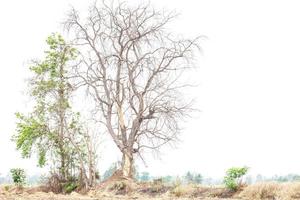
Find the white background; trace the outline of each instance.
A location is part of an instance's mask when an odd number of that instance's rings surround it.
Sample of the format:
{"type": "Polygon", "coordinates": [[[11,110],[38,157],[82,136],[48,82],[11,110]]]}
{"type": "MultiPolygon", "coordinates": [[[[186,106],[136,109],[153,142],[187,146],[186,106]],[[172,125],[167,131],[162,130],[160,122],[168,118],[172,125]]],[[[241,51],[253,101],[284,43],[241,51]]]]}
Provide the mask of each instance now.
{"type": "MultiPolygon", "coordinates": [[[[249,165],[252,174],[260,173],[266,175],[294,173],[300,173],[299,141],[300,127],[300,7],[299,1],[283,0],[254,0],[250,1],[236,0],[184,0],[155,0],[151,2],[158,8],[164,8],[181,13],[177,21],[172,22],[172,31],[187,36],[206,35],[207,39],[202,43],[203,54],[199,56],[199,69],[190,73],[190,78],[197,81],[199,85],[188,93],[192,97],[197,97],[196,107],[202,111],[197,117],[188,121],[184,124],[186,128],[182,134],[182,140],[177,149],[165,148],[160,160],[154,159],[148,154],[147,159],[148,169],[140,165],[140,169],[148,171],[156,175],[181,174],[189,170],[200,172],[205,176],[221,177],[227,167],[249,165]]],[[[28,76],[27,63],[31,58],[42,58],[46,37],[53,32],[61,32],[61,24],[71,4],[80,10],[85,10],[89,1],[83,0],[25,0],[11,0],[9,1],[0,1],[0,140],[0,174],[5,174],[11,167],[22,167],[32,174],[40,171],[33,160],[22,160],[10,139],[15,129],[15,112],[26,110],[28,99],[22,91],[26,88],[25,80],[28,76]]],[[[105,142],[102,147],[100,164],[102,172],[112,162],[120,157],[110,143],[105,142]]]]}

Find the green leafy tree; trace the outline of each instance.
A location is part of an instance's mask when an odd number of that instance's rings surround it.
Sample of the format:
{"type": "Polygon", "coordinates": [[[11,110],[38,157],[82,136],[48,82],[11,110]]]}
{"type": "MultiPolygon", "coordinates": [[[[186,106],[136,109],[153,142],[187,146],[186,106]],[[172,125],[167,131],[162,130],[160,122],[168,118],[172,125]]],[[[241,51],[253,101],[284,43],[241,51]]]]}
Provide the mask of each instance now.
{"type": "Polygon", "coordinates": [[[203,180],[203,178],[201,174],[195,174],[194,177],[194,181],[193,179],[194,183],[199,184],[201,184],[203,180]]]}
{"type": "Polygon", "coordinates": [[[184,177],[183,176],[185,182],[188,184],[194,183],[198,184],[202,183],[202,175],[197,173],[191,173],[189,170],[184,177]]]}
{"type": "Polygon", "coordinates": [[[24,186],[25,182],[26,176],[24,169],[18,168],[14,168],[10,170],[11,176],[13,181],[16,186],[20,187],[24,186]]]}
{"type": "MultiPolygon", "coordinates": [[[[45,53],[45,58],[41,61],[37,61],[29,68],[33,75],[29,82],[30,94],[34,98],[35,105],[32,112],[26,115],[19,113],[15,114],[18,120],[17,127],[17,132],[12,139],[16,142],[17,149],[20,150],[23,157],[28,159],[34,152],[38,157],[38,164],[41,168],[47,164],[51,164],[55,174],[59,175],[60,181],[67,182],[74,179],[75,173],[81,172],[79,179],[88,182],[86,172],[84,168],[84,164],[87,160],[88,154],[91,158],[91,154],[88,150],[89,144],[85,143],[89,139],[82,129],[79,120],[79,113],[73,113],[70,103],[74,88],[69,78],[70,70],[69,64],[76,58],[76,49],[65,42],[61,35],[57,34],[53,34],[46,39],[49,48],[45,53]]],[[[92,173],[95,174],[94,169],[92,173]]]]}
{"type": "Polygon", "coordinates": [[[249,168],[247,167],[240,167],[242,168],[236,167],[234,167],[227,170],[226,175],[223,180],[226,187],[232,190],[237,190],[243,184],[242,181],[243,176],[247,174],[249,168]]]}
{"type": "Polygon", "coordinates": [[[70,125],[66,120],[66,116],[70,109],[69,100],[72,89],[66,77],[66,64],[70,59],[74,58],[75,50],[66,44],[61,35],[53,35],[47,38],[47,42],[49,49],[45,51],[46,55],[44,60],[40,62],[35,62],[33,66],[30,67],[31,72],[34,74],[30,81],[30,93],[33,97],[35,101],[35,106],[33,112],[26,116],[20,113],[15,114],[19,121],[17,125],[17,135],[15,135],[14,139],[17,145],[17,149],[21,150],[22,156],[26,158],[30,157],[31,153],[35,151],[38,155],[38,163],[41,167],[45,165],[47,161],[47,155],[54,155],[54,159],[58,159],[59,165],[59,173],[63,179],[67,179],[68,174],[67,170],[68,160],[67,155],[71,155],[71,153],[65,138],[66,130],[70,125]]]}

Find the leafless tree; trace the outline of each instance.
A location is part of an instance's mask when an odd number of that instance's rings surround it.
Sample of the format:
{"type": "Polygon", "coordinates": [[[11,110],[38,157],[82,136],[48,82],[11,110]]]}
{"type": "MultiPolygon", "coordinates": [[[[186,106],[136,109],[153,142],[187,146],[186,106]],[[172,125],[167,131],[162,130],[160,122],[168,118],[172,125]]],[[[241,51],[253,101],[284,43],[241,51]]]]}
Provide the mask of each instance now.
{"type": "Polygon", "coordinates": [[[124,2],[109,5],[104,2],[92,4],[85,22],[81,20],[79,12],[72,8],[64,24],[80,54],[80,63],[74,67],[76,77],[81,80],[78,84],[87,86],[89,93],[94,99],[96,103],[97,119],[104,126],[123,155],[122,160],[122,173],[124,177],[132,178],[133,172],[133,163],[135,155],[142,156],[143,149],[157,150],[163,145],[176,140],[180,130],[179,123],[191,110],[191,102],[185,102],[181,96],[181,90],[190,85],[180,83],[179,79],[184,71],[192,67],[191,62],[194,58],[194,53],[199,47],[199,37],[192,39],[178,39],[166,31],[166,27],[170,21],[176,17],[174,13],[154,10],[149,4],[141,4],[137,6],[130,6],[124,2]]]}

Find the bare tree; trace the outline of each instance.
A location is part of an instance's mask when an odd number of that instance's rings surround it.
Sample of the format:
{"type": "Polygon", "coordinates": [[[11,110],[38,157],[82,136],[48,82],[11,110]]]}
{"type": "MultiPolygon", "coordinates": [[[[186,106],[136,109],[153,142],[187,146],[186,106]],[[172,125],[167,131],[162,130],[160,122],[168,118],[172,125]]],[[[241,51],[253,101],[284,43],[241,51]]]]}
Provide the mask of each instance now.
{"type": "Polygon", "coordinates": [[[87,86],[89,93],[96,101],[97,120],[103,124],[122,154],[122,173],[124,177],[132,178],[134,154],[142,157],[142,150],[146,148],[157,150],[163,145],[176,140],[180,130],[179,123],[191,110],[191,104],[182,100],[180,91],[189,85],[181,84],[179,79],[184,71],[192,66],[190,61],[194,59],[194,50],[199,49],[198,39],[177,39],[166,31],[166,26],[176,15],[170,12],[157,11],[150,6],[143,4],[133,7],[123,2],[116,5],[103,3],[91,5],[86,21],[82,22],[79,14],[74,8],[69,14],[65,26],[71,36],[74,44],[80,52],[80,63],[74,67],[75,71],[75,76],[81,80],[78,84],[87,86]]]}

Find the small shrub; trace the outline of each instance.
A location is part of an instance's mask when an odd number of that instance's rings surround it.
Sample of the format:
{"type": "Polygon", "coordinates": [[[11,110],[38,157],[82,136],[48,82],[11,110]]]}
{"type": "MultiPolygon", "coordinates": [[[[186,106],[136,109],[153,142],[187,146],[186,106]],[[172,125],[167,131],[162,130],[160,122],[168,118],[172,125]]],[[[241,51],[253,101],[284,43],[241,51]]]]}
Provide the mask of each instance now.
{"type": "Polygon", "coordinates": [[[182,187],[183,186],[179,186],[175,187],[172,191],[172,195],[173,194],[175,195],[173,196],[180,197],[184,195],[184,191],[182,187]]]}
{"type": "Polygon", "coordinates": [[[173,183],[173,187],[181,186],[182,184],[182,182],[180,178],[178,176],[175,181],[173,183]]]}
{"type": "Polygon", "coordinates": [[[129,184],[130,183],[128,183],[124,181],[117,181],[113,183],[109,188],[109,190],[113,191],[116,193],[114,194],[120,195],[124,195],[130,192],[131,188],[129,184]]]}
{"type": "Polygon", "coordinates": [[[158,178],[160,179],[154,179],[151,184],[151,188],[150,189],[152,193],[158,193],[163,192],[165,188],[163,182],[162,178],[158,178]]]}
{"type": "Polygon", "coordinates": [[[13,181],[16,186],[20,187],[24,186],[26,177],[24,169],[18,168],[14,168],[10,170],[13,181]]]}
{"type": "Polygon", "coordinates": [[[163,184],[163,179],[162,178],[158,178],[153,180],[153,184],[159,185],[163,184]]]}
{"type": "Polygon", "coordinates": [[[242,185],[242,178],[248,171],[248,167],[236,168],[238,167],[234,167],[227,170],[226,175],[224,178],[224,183],[227,188],[234,191],[238,190],[241,185],[242,185]]]}
{"type": "Polygon", "coordinates": [[[228,189],[233,190],[237,190],[238,186],[238,185],[235,179],[231,177],[226,177],[228,176],[224,177],[224,183],[228,189]]]}
{"type": "Polygon", "coordinates": [[[115,182],[111,188],[113,190],[119,191],[127,189],[126,188],[126,183],[125,183],[121,181],[117,181],[119,182],[115,182]]]}
{"type": "Polygon", "coordinates": [[[5,191],[9,191],[10,187],[11,189],[10,185],[5,185],[4,188],[5,191]]]}
{"type": "Polygon", "coordinates": [[[173,188],[171,192],[174,196],[179,197],[183,196],[185,192],[184,193],[184,189],[182,185],[182,182],[178,177],[175,182],[173,184],[173,188]]]}
{"type": "Polygon", "coordinates": [[[74,191],[76,188],[77,190],[78,184],[74,182],[70,182],[66,183],[63,187],[64,194],[65,193],[70,193],[74,191]]]}

